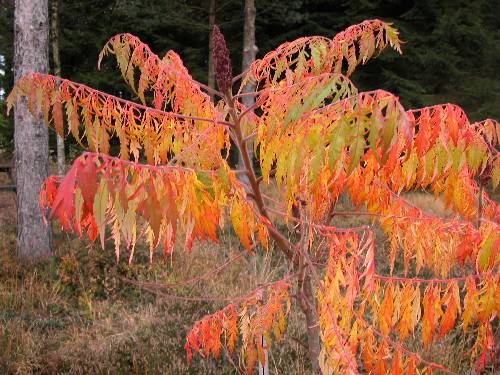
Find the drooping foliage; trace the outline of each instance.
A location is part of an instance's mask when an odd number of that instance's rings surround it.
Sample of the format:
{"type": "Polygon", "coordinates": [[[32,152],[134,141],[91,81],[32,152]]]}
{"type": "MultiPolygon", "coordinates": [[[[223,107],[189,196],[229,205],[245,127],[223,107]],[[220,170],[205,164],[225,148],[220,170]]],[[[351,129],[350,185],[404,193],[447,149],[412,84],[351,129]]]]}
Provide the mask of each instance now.
{"type": "Polygon", "coordinates": [[[287,42],[267,54],[261,59],[255,61],[251,68],[252,77],[265,87],[273,85],[282,78],[281,75],[287,73],[287,82],[293,81],[298,82],[303,78],[309,76],[315,76],[325,72],[341,73],[343,65],[347,64],[346,76],[350,75],[359,64],[363,64],[372,57],[375,52],[381,52],[388,44],[400,52],[398,34],[396,30],[386,23],[379,20],[372,20],[351,26],[331,39],[324,37],[310,37],[300,38],[292,42],[287,42]]]}
{"type": "Polygon", "coordinates": [[[271,332],[277,341],[280,340],[285,328],[285,317],[290,308],[290,298],[288,292],[289,286],[284,280],[268,285],[269,295],[264,297],[264,290],[260,289],[253,292],[249,296],[242,298],[238,306],[231,304],[211,315],[206,316],[195,324],[186,337],[186,348],[188,361],[191,361],[193,349],[204,357],[212,356],[218,358],[223,343],[230,352],[234,351],[238,333],[242,335],[242,347],[241,356],[247,369],[251,371],[257,361],[264,363],[265,354],[262,339],[263,335],[267,343],[271,343],[271,332]]]}
{"type": "Polygon", "coordinates": [[[155,248],[162,244],[164,257],[172,252],[177,231],[182,230],[185,234],[185,248],[190,249],[194,239],[210,239],[217,242],[217,229],[224,226],[224,209],[227,208],[231,214],[233,228],[247,249],[250,250],[250,242],[254,237],[254,232],[262,226],[246,199],[244,190],[226,166],[220,167],[217,171],[205,170],[195,170],[179,166],[160,166],[156,167],[134,163],[102,154],[84,153],[73,164],[64,179],[54,176],[46,181],[40,197],[40,207],[42,212],[50,206],[50,218],[56,218],[65,230],[74,231],[81,236],[84,232],[92,242],[99,234],[103,248],[106,234],[106,226],[111,227],[111,236],[114,241],[117,260],[119,259],[122,240],[130,251],[129,259],[132,260],[134,247],[138,234],[142,234],[149,245],[151,260],[155,248]],[[139,215],[145,223],[142,233],[137,233],[138,219],[139,215]],[[242,216],[246,221],[242,222],[242,216]]]}
{"type": "MultiPolygon", "coordinates": [[[[262,337],[268,345],[282,336],[290,299],[290,280],[296,278],[302,286],[305,274],[317,281],[316,308],[322,344],[319,360],[323,373],[405,373],[444,368],[405,348],[410,335],[421,340],[425,347],[460,324],[464,332],[474,332],[475,338],[470,357],[477,370],[484,368],[493,352],[493,327],[498,324],[500,293],[499,257],[500,239],[500,209],[486,194],[485,187],[498,188],[500,168],[498,149],[500,126],[494,119],[471,124],[462,108],[448,104],[407,111],[394,94],[381,90],[360,93],[348,77],[354,69],[388,46],[399,51],[398,31],[378,19],[350,27],[333,38],[303,38],[284,44],[254,63],[241,81],[256,80],[256,108],[245,108],[231,91],[231,77],[223,37],[217,33],[221,66],[217,66],[220,102],[213,104],[201,85],[190,76],[177,54],[170,51],[161,60],[140,39],[128,34],[115,35],[106,45],[101,55],[113,54],[124,77],[143,103],[137,104],[49,75],[31,74],[17,82],[9,98],[9,106],[25,96],[32,110],[43,110],[46,122],[62,135],[62,118],[67,117],[70,132],[88,151],[75,160],[66,177],[49,177],[40,194],[40,208],[65,229],[104,243],[108,235],[113,239],[117,258],[126,250],[131,262],[137,239],[142,235],[149,246],[152,260],[155,249],[162,248],[164,257],[172,253],[178,232],[183,232],[185,248],[189,249],[193,240],[217,240],[218,231],[225,229],[226,216],[245,248],[250,252],[259,244],[266,249],[271,238],[289,263],[290,274],[232,301],[233,303],[195,323],[185,342],[189,361],[194,351],[205,357],[218,357],[223,345],[231,353],[237,345],[247,372],[265,359],[262,337]],[[376,273],[374,232],[371,227],[337,228],[329,225],[335,203],[342,192],[347,192],[355,205],[362,205],[388,236],[390,275],[376,273]],[[400,192],[422,188],[442,197],[455,214],[447,218],[429,215],[405,200],[400,192]],[[295,243],[279,230],[274,220],[298,221],[301,239],[295,243]],[[232,171],[224,158],[232,143],[243,154],[244,169],[232,171]],[[257,178],[245,147],[252,138],[262,176],[257,178]],[[279,201],[262,195],[260,184],[277,184],[279,201]],[[120,155],[109,155],[111,142],[120,142],[120,155]],[[248,175],[248,186],[238,180],[237,173],[248,175]],[[394,264],[400,260],[402,271],[394,264]]],[[[303,291],[300,286],[296,297],[303,302],[303,291]]]]}
{"type": "MultiPolygon", "coordinates": [[[[470,118],[476,120],[486,117],[498,118],[499,79],[495,67],[499,57],[500,47],[496,13],[498,2],[487,0],[449,2],[393,0],[389,1],[341,0],[278,0],[257,5],[256,38],[260,58],[284,41],[291,41],[302,35],[330,36],[350,25],[366,19],[378,18],[395,23],[403,35],[403,57],[386,52],[374,62],[356,71],[353,78],[360,89],[382,88],[398,95],[405,106],[418,107],[449,100],[465,108],[470,118]]],[[[108,36],[125,30],[141,37],[156,52],[174,49],[182,57],[194,78],[205,83],[207,74],[206,63],[208,52],[208,0],[163,0],[147,3],[137,0],[116,3],[102,0],[90,2],[64,2],[60,3],[61,47],[62,68],[65,77],[128,99],[132,95],[110,64],[105,64],[100,72],[95,70],[99,48],[103,46],[108,36]]],[[[12,65],[13,14],[14,0],[4,0],[0,6],[0,56],[0,72],[0,85],[6,95],[13,86],[12,65]]],[[[233,15],[243,13],[242,1],[224,0],[224,6],[217,7],[217,22],[223,25],[234,66],[240,66],[242,29],[241,20],[233,15]]],[[[8,150],[12,139],[12,123],[3,109],[0,113],[0,146],[8,150]]],[[[68,139],[67,149],[78,151],[72,140],[68,139]]]]}

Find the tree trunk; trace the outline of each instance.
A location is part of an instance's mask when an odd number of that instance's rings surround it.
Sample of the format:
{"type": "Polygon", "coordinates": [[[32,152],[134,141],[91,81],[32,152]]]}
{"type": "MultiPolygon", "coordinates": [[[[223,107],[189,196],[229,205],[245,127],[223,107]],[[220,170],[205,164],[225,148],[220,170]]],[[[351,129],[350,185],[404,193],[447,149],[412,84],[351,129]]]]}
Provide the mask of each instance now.
{"type": "MultiPolygon", "coordinates": [[[[244,13],[243,53],[242,62],[242,72],[248,69],[255,59],[257,50],[255,43],[255,25],[256,9],[254,0],[245,0],[244,13]]],[[[248,108],[252,106],[255,102],[254,96],[242,96],[242,103],[248,108]]],[[[249,82],[242,90],[243,93],[250,93],[255,91],[255,82],[249,82]]],[[[247,149],[251,160],[253,160],[253,142],[250,140],[247,145],[247,149]]],[[[239,168],[243,166],[242,156],[239,155],[238,164],[239,168]]],[[[248,184],[248,177],[245,175],[241,175],[240,179],[248,184]]]]}
{"type": "MultiPolygon", "coordinates": [[[[210,0],[209,7],[209,46],[208,69],[208,86],[213,89],[215,89],[215,77],[213,57],[212,55],[213,47],[212,32],[215,24],[216,14],[216,0],[210,0]]],[[[210,94],[213,102],[214,99],[213,94],[210,94]]]]}
{"type": "MultiPolygon", "coordinates": [[[[14,119],[15,123],[14,136],[17,200],[17,250],[19,255],[33,259],[49,255],[51,251],[51,232],[50,227],[44,224],[38,205],[39,190],[44,180],[48,175],[48,129],[43,123],[41,113],[34,117],[29,113],[26,99],[20,99],[15,107],[14,112],[14,119]]],[[[14,16],[14,76],[16,80],[31,71],[46,73],[48,69],[48,7],[47,0],[16,0],[14,16]]]]}
{"type": "MultiPolygon", "coordinates": [[[[256,56],[257,48],[255,44],[255,24],[256,10],[254,0],[245,0],[244,15],[244,23],[243,46],[242,67],[242,71],[247,70],[254,61],[256,56]]],[[[242,102],[246,107],[250,107],[254,104],[255,100],[253,96],[247,96],[242,98],[242,102]]],[[[243,89],[243,93],[249,93],[255,91],[255,83],[249,82],[243,89]]]]}
{"type": "Polygon", "coordinates": [[[311,364],[312,374],[320,374],[319,358],[320,350],[320,332],[314,292],[312,286],[310,273],[312,265],[308,259],[310,247],[310,230],[304,201],[299,198],[296,201],[296,210],[295,216],[300,219],[299,234],[300,232],[300,240],[298,243],[297,254],[299,261],[299,273],[297,287],[297,294],[300,307],[306,320],[306,328],[308,343],[308,348],[311,364]]]}
{"type": "MultiPolygon", "coordinates": [[[[60,77],[61,75],[61,67],[59,43],[59,0],[50,0],[51,11],[50,34],[51,49],[52,53],[53,61],[53,71],[54,75],[60,77]]],[[[57,169],[58,175],[65,175],[65,151],[64,138],[57,133],[57,169]]]]}
{"type": "Polygon", "coordinates": [[[320,374],[319,360],[320,348],[320,334],[318,318],[316,309],[315,298],[313,291],[310,277],[306,275],[302,284],[302,300],[300,306],[303,313],[306,319],[306,323],[309,357],[310,355],[312,374],[320,374]]]}

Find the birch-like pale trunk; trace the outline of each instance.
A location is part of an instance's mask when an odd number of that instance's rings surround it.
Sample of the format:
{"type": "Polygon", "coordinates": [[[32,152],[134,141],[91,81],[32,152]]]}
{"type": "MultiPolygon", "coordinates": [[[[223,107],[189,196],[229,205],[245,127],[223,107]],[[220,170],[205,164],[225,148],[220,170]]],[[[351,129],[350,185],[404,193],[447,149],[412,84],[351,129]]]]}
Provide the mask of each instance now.
{"type": "MultiPolygon", "coordinates": [[[[51,13],[50,32],[50,41],[53,60],[53,71],[54,75],[60,77],[61,73],[60,48],[59,47],[59,0],[50,0],[51,13]]],[[[64,138],[58,134],[56,139],[57,145],[56,149],[57,151],[57,169],[58,175],[64,175],[66,167],[64,138]]]]}
{"type": "MultiPolygon", "coordinates": [[[[14,119],[15,123],[14,136],[14,163],[16,171],[17,211],[17,252],[22,257],[34,259],[49,255],[51,251],[51,229],[43,221],[39,208],[38,201],[40,188],[48,174],[48,128],[44,125],[41,113],[35,116],[31,115],[28,109],[27,99],[20,99],[14,109],[14,119]]],[[[47,0],[16,0],[14,16],[14,75],[16,80],[29,72],[35,72],[48,73],[48,47],[49,29],[47,0]]]]}
{"type": "MultiPolygon", "coordinates": [[[[244,22],[243,45],[242,68],[243,73],[248,69],[255,59],[257,50],[255,38],[255,19],[256,15],[255,0],[245,0],[244,13],[244,22]]],[[[242,96],[242,103],[248,108],[254,105],[255,101],[254,96],[242,96]]],[[[250,82],[243,88],[242,93],[250,93],[255,91],[255,83],[250,82]]],[[[247,144],[247,149],[249,154],[250,160],[253,160],[253,143],[250,139],[247,144]]],[[[243,175],[239,178],[248,185],[248,176],[243,175]]],[[[243,165],[242,156],[239,154],[238,163],[240,169],[243,165]]]]}

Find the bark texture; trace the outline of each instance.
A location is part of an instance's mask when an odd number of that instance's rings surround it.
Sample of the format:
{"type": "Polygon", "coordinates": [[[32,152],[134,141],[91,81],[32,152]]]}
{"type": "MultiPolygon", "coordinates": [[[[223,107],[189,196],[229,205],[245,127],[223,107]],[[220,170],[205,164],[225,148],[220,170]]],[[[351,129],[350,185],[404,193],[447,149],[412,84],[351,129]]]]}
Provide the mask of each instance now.
{"type": "Polygon", "coordinates": [[[310,277],[307,275],[303,281],[302,288],[302,298],[301,309],[306,319],[306,323],[309,357],[310,355],[312,374],[320,374],[319,357],[321,348],[320,339],[320,334],[318,318],[316,308],[315,297],[312,286],[310,277]]]}
{"type": "MultiPolygon", "coordinates": [[[[256,9],[254,0],[245,0],[244,15],[243,49],[242,64],[242,71],[246,71],[255,60],[257,51],[255,37],[255,27],[256,9]]],[[[246,96],[241,99],[246,108],[252,106],[254,103],[254,96],[246,96]]],[[[247,93],[255,91],[255,84],[251,82],[244,87],[243,92],[247,93]]]]}
{"type": "MultiPolygon", "coordinates": [[[[21,99],[14,108],[14,115],[15,126],[14,135],[17,200],[17,251],[20,256],[34,259],[49,255],[51,251],[51,234],[50,227],[44,224],[38,205],[38,198],[40,186],[48,175],[48,129],[43,123],[41,113],[33,117],[28,110],[26,99],[21,99]]],[[[14,75],[16,80],[30,71],[46,73],[48,69],[48,39],[49,33],[47,0],[16,0],[14,16],[14,75]]]]}
{"type": "MultiPolygon", "coordinates": [[[[245,0],[244,13],[243,53],[242,60],[242,72],[246,71],[255,60],[258,48],[256,47],[255,40],[255,19],[256,15],[255,0],[245,0]]],[[[242,103],[248,108],[254,105],[255,101],[254,96],[242,96],[242,103]]],[[[255,83],[250,82],[243,88],[242,93],[250,93],[255,91],[255,83]]],[[[253,142],[250,140],[247,145],[247,149],[251,160],[253,160],[253,142]]],[[[242,156],[239,155],[238,163],[239,167],[243,166],[242,156]]],[[[242,174],[241,179],[248,184],[248,178],[242,174]]]]}
{"type": "Polygon", "coordinates": [[[312,374],[320,374],[319,357],[321,348],[320,339],[320,333],[315,294],[313,290],[311,275],[312,265],[309,258],[310,232],[305,207],[305,202],[297,198],[297,205],[298,216],[301,220],[300,229],[300,241],[299,241],[296,255],[299,257],[299,272],[297,290],[298,299],[300,307],[304,315],[306,321],[307,343],[311,364],[312,374]]]}
{"type": "MultiPolygon", "coordinates": [[[[60,59],[59,36],[59,0],[50,0],[51,21],[50,24],[50,40],[53,63],[53,72],[55,76],[61,77],[61,63],[60,59]]],[[[57,133],[57,169],[58,175],[64,175],[66,167],[64,138],[57,133]]]]}

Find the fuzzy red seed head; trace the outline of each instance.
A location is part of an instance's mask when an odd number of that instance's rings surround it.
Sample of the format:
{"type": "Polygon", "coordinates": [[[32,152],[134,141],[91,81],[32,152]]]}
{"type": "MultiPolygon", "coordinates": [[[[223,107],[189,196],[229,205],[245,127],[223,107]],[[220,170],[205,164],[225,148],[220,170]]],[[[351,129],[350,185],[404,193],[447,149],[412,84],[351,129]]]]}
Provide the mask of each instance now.
{"type": "Polygon", "coordinates": [[[228,49],[226,44],[225,39],[217,25],[214,25],[212,32],[212,36],[213,48],[212,55],[214,60],[215,74],[216,79],[218,87],[221,92],[225,92],[231,88],[232,84],[232,67],[228,49]]]}

